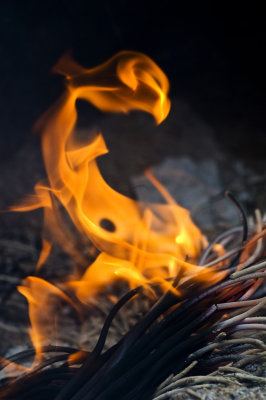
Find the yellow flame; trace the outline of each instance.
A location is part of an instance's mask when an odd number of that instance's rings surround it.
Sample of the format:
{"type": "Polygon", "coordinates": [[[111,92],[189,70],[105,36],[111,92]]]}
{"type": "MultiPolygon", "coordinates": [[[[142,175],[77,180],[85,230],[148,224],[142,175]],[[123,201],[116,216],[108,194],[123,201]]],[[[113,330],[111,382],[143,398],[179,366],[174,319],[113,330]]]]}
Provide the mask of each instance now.
{"type": "MultiPolygon", "coordinates": [[[[80,145],[76,139],[74,129],[77,118],[76,103],[78,99],[84,99],[100,109],[109,112],[128,112],[132,110],[140,110],[150,113],[157,123],[163,122],[170,110],[170,101],[168,97],[169,85],[168,80],[164,73],[148,56],[137,52],[125,51],[119,53],[103,64],[95,68],[89,69],[82,68],[67,56],[63,57],[54,69],[66,77],[66,90],[55,106],[47,112],[38,125],[42,130],[42,144],[44,160],[49,183],[41,182],[36,185],[35,194],[13,209],[24,211],[40,207],[44,207],[44,232],[55,232],[61,244],[71,252],[71,234],[60,215],[59,203],[66,209],[71,219],[82,235],[86,235],[101,253],[79,280],[71,278],[67,286],[76,292],[78,298],[85,302],[100,289],[116,279],[126,279],[132,287],[157,281],[166,291],[170,286],[167,278],[176,276],[181,267],[184,272],[182,277],[200,276],[203,270],[204,280],[209,276],[203,268],[198,267],[194,264],[206,241],[199,230],[190,219],[189,212],[178,205],[158,181],[148,172],[148,176],[165,198],[169,204],[148,204],[135,201],[113,190],[104,180],[99,170],[96,159],[108,152],[101,133],[93,137],[86,144],[80,145]]],[[[38,311],[51,294],[64,297],[60,290],[36,277],[29,277],[18,290],[28,298],[30,317],[34,328],[32,336],[38,350],[44,339],[40,326],[38,311]]],[[[50,253],[51,243],[44,238],[44,245],[38,264],[38,269],[50,253]]]]}

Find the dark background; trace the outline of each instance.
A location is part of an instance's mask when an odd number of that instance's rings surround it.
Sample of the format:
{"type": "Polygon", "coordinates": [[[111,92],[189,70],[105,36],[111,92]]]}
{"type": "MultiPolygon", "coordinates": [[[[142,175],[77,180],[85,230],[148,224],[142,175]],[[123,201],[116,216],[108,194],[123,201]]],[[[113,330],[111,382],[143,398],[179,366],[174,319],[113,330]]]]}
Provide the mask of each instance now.
{"type": "Polygon", "coordinates": [[[87,67],[92,67],[106,60],[116,52],[123,49],[130,49],[144,52],[150,56],[159,64],[169,77],[171,85],[171,95],[183,98],[190,103],[202,119],[214,126],[218,141],[231,153],[240,153],[247,157],[263,159],[265,151],[265,135],[266,121],[265,114],[266,72],[265,49],[266,35],[265,14],[260,6],[250,2],[248,6],[235,2],[233,6],[224,2],[195,2],[171,1],[131,1],[127,0],[65,1],[56,1],[0,0],[0,156],[2,160],[13,155],[30,136],[32,126],[36,120],[56,99],[63,91],[63,79],[50,73],[52,67],[63,53],[71,50],[75,59],[87,67]],[[242,123],[242,130],[236,128],[242,123]]]}

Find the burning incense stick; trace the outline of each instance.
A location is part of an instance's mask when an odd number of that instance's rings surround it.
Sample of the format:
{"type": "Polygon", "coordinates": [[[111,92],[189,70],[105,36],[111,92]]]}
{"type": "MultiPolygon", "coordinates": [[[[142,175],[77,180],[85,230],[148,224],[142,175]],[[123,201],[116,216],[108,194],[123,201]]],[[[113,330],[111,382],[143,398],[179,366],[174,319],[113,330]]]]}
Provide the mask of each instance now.
{"type": "MultiPolygon", "coordinates": [[[[170,291],[160,297],[149,312],[119,341],[108,350],[103,350],[110,325],[117,312],[128,301],[144,290],[141,286],[129,292],[113,307],[104,324],[98,341],[93,351],[89,353],[82,351],[75,361],[68,356],[76,350],[61,347],[45,348],[44,352],[57,352],[59,356],[52,357],[35,368],[32,372],[9,382],[8,386],[2,388],[5,398],[20,399],[24,398],[31,399],[45,387],[45,395],[55,399],[103,399],[114,398],[131,399],[135,398],[146,399],[150,398],[165,378],[172,373],[178,373],[172,383],[157,391],[156,398],[161,399],[164,394],[191,382],[195,385],[202,381],[215,381],[216,378],[203,377],[194,380],[183,379],[182,369],[186,368],[186,364],[193,364],[194,374],[200,368],[202,372],[210,369],[215,371],[223,363],[234,361],[235,364],[254,360],[254,356],[245,356],[248,346],[257,347],[255,359],[260,360],[266,349],[265,342],[245,336],[235,340],[233,334],[247,329],[251,330],[258,329],[265,330],[265,317],[255,316],[259,311],[265,309],[265,298],[250,300],[240,300],[247,291],[264,275],[265,263],[256,261],[240,273],[235,273],[225,277],[224,281],[202,291],[200,285],[192,278],[182,285],[197,293],[194,297],[185,296],[180,298],[175,292],[170,291]],[[223,315],[225,309],[233,309],[233,315],[223,315]],[[216,349],[226,349],[225,353],[214,354],[216,349]],[[232,348],[236,349],[232,355],[232,348]]],[[[252,380],[252,376],[241,374],[238,370],[239,378],[252,380]]],[[[229,263],[228,269],[232,269],[229,263]]]]}

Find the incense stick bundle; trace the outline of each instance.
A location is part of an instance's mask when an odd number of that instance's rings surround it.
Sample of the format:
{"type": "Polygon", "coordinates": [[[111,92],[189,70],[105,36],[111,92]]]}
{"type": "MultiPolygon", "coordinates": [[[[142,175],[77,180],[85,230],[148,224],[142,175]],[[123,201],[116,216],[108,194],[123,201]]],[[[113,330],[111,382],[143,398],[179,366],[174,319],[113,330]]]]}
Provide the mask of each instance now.
{"type": "MultiPolygon", "coordinates": [[[[138,287],[126,293],[114,306],[105,320],[96,345],[91,353],[73,348],[54,346],[43,347],[43,352],[46,360],[29,372],[15,378],[1,380],[0,399],[17,399],[93,400],[121,399],[126,400],[155,398],[159,400],[167,398],[165,394],[191,383],[200,382],[199,378],[193,381],[191,374],[199,374],[210,381],[220,378],[208,375],[225,366],[237,369],[233,372],[241,375],[241,368],[255,360],[265,359],[266,345],[264,341],[252,337],[251,332],[266,332],[266,297],[255,298],[256,293],[266,277],[265,243],[266,229],[247,237],[247,228],[244,223],[244,228],[230,230],[221,235],[205,250],[200,263],[209,266],[215,266],[217,273],[224,273],[224,278],[218,283],[206,288],[205,280],[188,279],[178,286],[178,291],[170,290],[163,294],[154,288],[159,297],[148,312],[114,345],[106,350],[105,343],[114,318],[122,307],[130,301],[134,302],[136,297],[145,298],[145,287],[138,287]],[[230,250],[221,258],[215,257],[214,244],[227,238],[230,243],[240,236],[241,243],[234,250],[230,250]],[[78,356],[74,357],[69,356],[79,351],[78,356]],[[190,377],[184,378],[188,373],[190,377]]],[[[34,351],[25,351],[10,358],[11,362],[21,362],[34,354],[34,351]]],[[[173,289],[177,286],[182,278],[182,271],[172,282],[173,289]]],[[[2,368],[7,367],[3,361],[2,368]]]]}

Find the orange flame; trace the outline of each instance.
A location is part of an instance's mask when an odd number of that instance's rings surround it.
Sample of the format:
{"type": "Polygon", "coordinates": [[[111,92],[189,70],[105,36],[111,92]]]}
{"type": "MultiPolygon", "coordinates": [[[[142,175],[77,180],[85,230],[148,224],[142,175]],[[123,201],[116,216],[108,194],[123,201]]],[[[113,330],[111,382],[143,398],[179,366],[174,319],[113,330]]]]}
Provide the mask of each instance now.
{"type": "MultiPolygon", "coordinates": [[[[135,52],[125,51],[119,53],[108,61],[98,67],[87,70],[79,66],[66,55],[58,63],[54,70],[66,76],[66,91],[56,105],[48,111],[39,123],[42,128],[42,143],[44,159],[49,182],[41,182],[35,186],[35,196],[28,197],[21,205],[12,209],[24,211],[42,207],[45,209],[44,230],[57,232],[64,246],[71,248],[70,233],[63,224],[56,202],[61,204],[66,209],[74,224],[81,233],[86,235],[101,253],[79,280],[72,279],[68,284],[70,288],[74,289],[79,299],[85,302],[102,287],[118,278],[126,279],[132,287],[158,281],[165,290],[169,288],[170,284],[167,279],[176,275],[180,268],[184,269],[184,277],[199,276],[203,269],[193,264],[207,242],[189,217],[189,212],[176,204],[159,182],[148,172],[149,177],[166,199],[169,204],[149,204],[137,202],[113,190],[104,180],[97,165],[96,158],[108,152],[102,135],[98,134],[85,145],[80,145],[75,138],[74,129],[77,118],[76,103],[78,99],[84,99],[100,109],[109,112],[128,112],[132,110],[142,110],[151,114],[158,125],[166,118],[170,109],[170,101],[168,97],[169,86],[168,79],[160,68],[148,56],[135,52]]],[[[27,297],[30,304],[30,314],[33,325],[38,323],[35,304],[46,302],[47,298],[40,299],[40,291],[62,295],[54,290],[50,284],[45,283],[37,278],[32,277],[18,290],[27,297]]],[[[43,241],[44,246],[38,264],[38,268],[47,259],[51,245],[45,237],[43,241]]],[[[37,328],[34,340],[39,348],[43,338],[37,328]]]]}
{"type": "Polygon", "coordinates": [[[55,335],[55,328],[56,330],[54,315],[55,315],[54,310],[56,302],[53,301],[53,298],[59,298],[69,303],[74,307],[75,306],[67,295],[55,286],[44,280],[36,277],[28,277],[23,281],[23,285],[18,287],[19,292],[27,298],[29,305],[29,316],[32,326],[29,332],[32,341],[36,352],[36,357],[40,359],[42,347],[45,343],[48,344],[55,335]]]}

